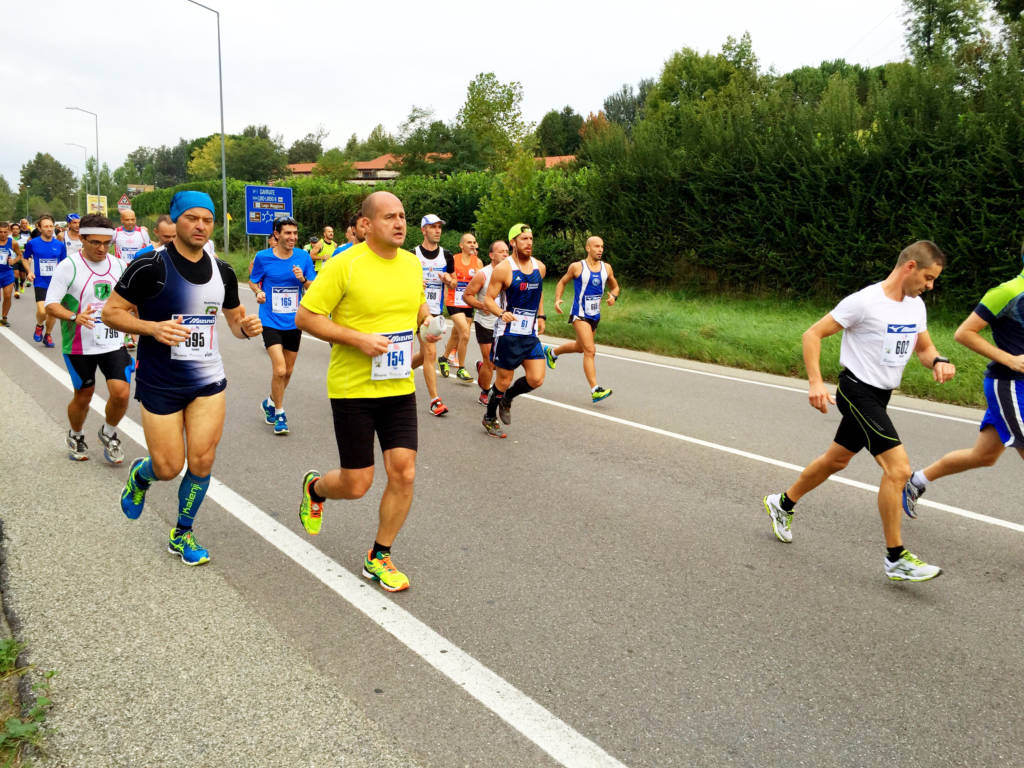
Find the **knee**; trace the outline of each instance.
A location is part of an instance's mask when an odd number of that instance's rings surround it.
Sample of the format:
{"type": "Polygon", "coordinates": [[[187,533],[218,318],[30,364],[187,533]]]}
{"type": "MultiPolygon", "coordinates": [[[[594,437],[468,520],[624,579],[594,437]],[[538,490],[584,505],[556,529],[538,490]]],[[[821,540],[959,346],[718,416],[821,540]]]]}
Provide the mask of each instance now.
{"type": "Polygon", "coordinates": [[[275,363],[272,368],[272,373],[275,378],[284,378],[288,376],[290,372],[285,364],[281,363],[275,363]]]}
{"type": "Polygon", "coordinates": [[[414,484],[416,471],[414,458],[407,461],[393,462],[388,471],[388,479],[391,484],[404,491],[411,492],[414,484]]]}
{"type": "Polygon", "coordinates": [[[592,343],[582,344],[582,351],[585,357],[592,358],[596,357],[596,346],[592,343]]]}
{"type": "Polygon", "coordinates": [[[995,465],[1003,452],[1001,445],[1000,448],[996,450],[981,453],[978,457],[978,466],[982,466],[987,467],[995,465]]]}
{"type": "Polygon", "coordinates": [[[184,461],[182,457],[176,457],[172,459],[161,457],[152,457],[152,463],[153,471],[158,480],[164,481],[172,479],[180,472],[184,465],[184,461]]]}
{"type": "Polygon", "coordinates": [[[890,464],[885,470],[885,474],[886,478],[895,485],[904,486],[911,476],[912,472],[909,461],[900,461],[890,464]]]}
{"type": "Polygon", "coordinates": [[[826,460],[826,466],[831,473],[837,473],[845,469],[848,465],[850,461],[850,457],[831,457],[826,460]]]}
{"type": "Polygon", "coordinates": [[[350,498],[355,499],[362,498],[369,490],[372,485],[373,479],[373,474],[372,470],[367,473],[361,473],[353,476],[349,479],[348,488],[350,498]]]}
{"type": "Polygon", "coordinates": [[[527,383],[534,389],[539,388],[543,384],[545,377],[544,369],[542,369],[539,374],[526,374],[527,383]]]}

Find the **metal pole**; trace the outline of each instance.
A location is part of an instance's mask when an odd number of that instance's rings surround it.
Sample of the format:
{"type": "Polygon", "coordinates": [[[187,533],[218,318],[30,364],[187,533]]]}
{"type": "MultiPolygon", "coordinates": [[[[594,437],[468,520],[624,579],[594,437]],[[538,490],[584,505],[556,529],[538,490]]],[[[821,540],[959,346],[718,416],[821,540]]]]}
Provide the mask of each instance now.
{"type": "Polygon", "coordinates": [[[84,112],[91,115],[94,117],[95,125],[96,168],[97,180],[97,197],[101,196],[100,183],[100,169],[98,133],[98,114],[89,110],[78,107],[64,107],[69,110],[84,112]]]}
{"type": "Polygon", "coordinates": [[[227,258],[229,246],[228,233],[228,213],[226,177],[226,160],[223,94],[222,62],[221,49],[220,16],[218,11],[194,0],[186,1],[210,11],[216,15],[217,31],[219,92],[220,105],[221,139],[222,183],[222,210],[224,237],[224,257],[227,258]]]}
{"type": "Polygon", "coordinates": [[[81,148],[83,151],[83,168],[82,166],[83,176],[81,185],[82,193],[82,215],[85,215],[86,211],[86,203],[85,199],[86,195],[86,188],[84,176],[86,171],[87,157],[87,148],[83,145],[75,143],[66,142],[66,145],[75,146],[81,148]]]}

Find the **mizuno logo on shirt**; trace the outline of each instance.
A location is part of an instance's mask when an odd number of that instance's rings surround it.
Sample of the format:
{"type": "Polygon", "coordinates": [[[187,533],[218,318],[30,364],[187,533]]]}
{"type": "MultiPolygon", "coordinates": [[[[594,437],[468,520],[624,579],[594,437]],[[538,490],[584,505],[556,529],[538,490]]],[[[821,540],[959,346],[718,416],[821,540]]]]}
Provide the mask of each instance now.
{"type": "Polygon", "coordinates": [[[887,333],[896,334],[916,333],[917,331],[916,324],[887,324],[887,333]]]}

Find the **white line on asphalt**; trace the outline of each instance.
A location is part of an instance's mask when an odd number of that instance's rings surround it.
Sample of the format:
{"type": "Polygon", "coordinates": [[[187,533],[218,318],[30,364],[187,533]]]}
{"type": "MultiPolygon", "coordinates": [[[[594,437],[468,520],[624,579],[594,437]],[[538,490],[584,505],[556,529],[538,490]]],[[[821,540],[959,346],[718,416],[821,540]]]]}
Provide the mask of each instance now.
{"type": "MultiPolygon", "coordinates": [[[[793,471],[802,472],[804,468],[799,465],[700,439],[601,413],[592,409],[586,409],[530,394],[520,396],[542,403],[571,411],[580,414],[677,440],[793,471]]],[[[1019,524],[945,504],[919,498],[916,505],[937,509],[966,518],[1024,533],[1024,525],[1019,524]]],[[[875,493],[880,489],[876,486],[832,474],[828,480],[875,493]]]]}
{"type": "MultiPolygon", "coordinates": [[[[409,648],[562,765],[572,768],[627,768],[623,764],[475,659],[363,581],[220,481],[212,477],[207,495],[240,521],[409,648]]],[[[10,330],[2,327],[1,332],[30,359],[67,389],[72,390],[68,373],[10,330]]],[[[141,446],[146,445],[142,426],[125,417],[117,428],[141,446]]],[[[95,394],[90,407],[102,416],[106,400],[95,394]]]]}

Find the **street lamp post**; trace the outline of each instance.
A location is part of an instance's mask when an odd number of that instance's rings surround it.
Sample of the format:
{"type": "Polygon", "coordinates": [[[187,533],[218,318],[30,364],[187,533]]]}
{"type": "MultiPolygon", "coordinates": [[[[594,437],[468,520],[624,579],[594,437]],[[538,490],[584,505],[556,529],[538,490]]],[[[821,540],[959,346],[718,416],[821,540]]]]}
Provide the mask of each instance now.
{"type": "Polygon", "coordinates": [[[85,197],[86,192],[84,175],[86,170],[87,158],[87,147],[76,143],[66,142],[65,145],[80,147],[83,151],[83,168],[82,191],[82,208],[83,216],[86,212],[85,197]]]}
{"type": "Polygon", "coordinates": [[[84,112],[93,116],[95,123],[96,170],[97,192],[97,197],[101,196],[100,187],[100,164],[98,146],[99,146],[98,137],[98,114],[79,107],[65,107],[69,110],[84,112]]]}
{"type": "Polygon", "coordinates": [[[227,195],[226,178],[226,161],[224,115],[223,85],[221,55],[220,15],[218,11],[195,0],[186,0],[215,14],[217,27],[218,63],[218,72],[220,103],[221,140],[222,184],[222,208],[224,239],[224,254],[227,259],[229,245],[228,238],[228,224],[227,195]]]}

